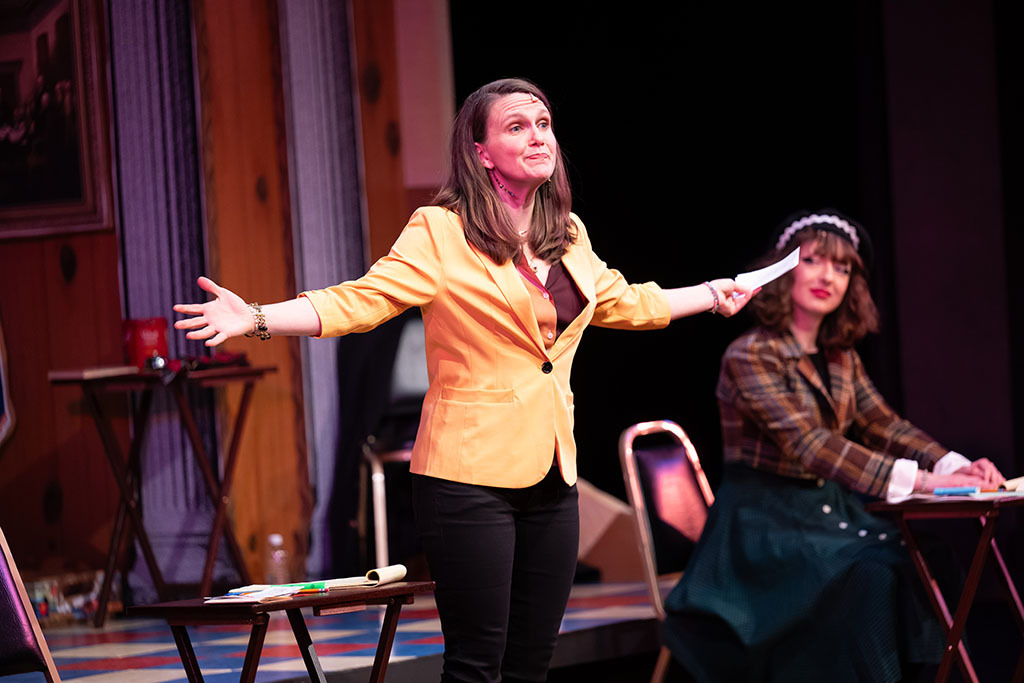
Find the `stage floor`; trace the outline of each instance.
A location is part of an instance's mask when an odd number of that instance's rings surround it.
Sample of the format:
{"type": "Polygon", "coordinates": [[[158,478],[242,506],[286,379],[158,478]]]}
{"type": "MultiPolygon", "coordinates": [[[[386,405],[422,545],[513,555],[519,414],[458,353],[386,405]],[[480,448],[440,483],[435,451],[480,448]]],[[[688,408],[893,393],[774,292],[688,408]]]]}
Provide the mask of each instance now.
{"type": "MultiPolygon", "coordinates": [[[[121,618],[109,620],[102,629],[81,625],[49,629],[44,633],[62,680],[95,683],[157,683],[186,680],[170,630],[163,621],[121,618]]],[[[554,669],[656,651],[658,646],[655,616],[642,583],[577,584],[573,589],[552,664],[554,669]]],[[[376,648],[383,608],[370,608],[364,612],[322,617],[307,616],[307,625],[329,682],[366,681],[376,648]]],[[[443,642],[432,596],[418,596],[414,604],[403,607],[386,679],[392,683],[439,680],[443,642]]],[[[212,626],[189,629],[205,682],[213,683],[236,682],[239,677],[249,633],[248,626],[212,626]]],[[[256,682],[309,680],[285,614],[273,613],[259,664],[256,682]]],[[[44,680],[41,674],[6,677],[4,683],[26,683],[44,680]]]]}

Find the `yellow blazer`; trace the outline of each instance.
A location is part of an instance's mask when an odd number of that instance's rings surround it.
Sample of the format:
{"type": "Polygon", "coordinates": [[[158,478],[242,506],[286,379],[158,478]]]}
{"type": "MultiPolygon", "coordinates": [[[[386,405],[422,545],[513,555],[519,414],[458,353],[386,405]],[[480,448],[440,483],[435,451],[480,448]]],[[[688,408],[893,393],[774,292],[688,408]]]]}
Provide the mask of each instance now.
{"type": "Polygon", "coordinates": [[[545,476],[556,453],[563,478],[570,486],[576,482],[576,450],[573,435],[573,396],[570,384],[570,368],[584,328],[589,324],[624,329],[662,328],[670,322],[669,304],[662,290],[654,283],[632,285],[595,255],[582,222],[572,215],[579,236],[561,260],[588,303],[550,349],[545,348],[526,284],[512,262],[499,265],[467,243],[458,215],[438,206],[417,209],[390,251],[361,278],[324,289],[304,292],[320,316],[323,337],[367,331],[414,305],[422,308],[429,382],[411,462],[411,472],[478,485],[518,488],[533,485],[545,476]]]}

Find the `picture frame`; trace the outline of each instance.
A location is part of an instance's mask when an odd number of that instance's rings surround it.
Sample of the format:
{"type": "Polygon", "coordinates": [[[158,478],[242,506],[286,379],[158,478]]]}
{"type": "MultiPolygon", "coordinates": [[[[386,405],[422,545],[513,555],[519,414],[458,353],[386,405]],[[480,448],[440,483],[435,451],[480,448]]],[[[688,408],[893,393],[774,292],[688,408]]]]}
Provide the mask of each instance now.
{"type": "Polygon", "coordinates": [[[113,229],[113,202],[110,146],[107,42],[104,0],[41,0],[37,2],[9,3],[0,9],[0,162],[0,240],[34,237],[63,233],[113,229]]]}

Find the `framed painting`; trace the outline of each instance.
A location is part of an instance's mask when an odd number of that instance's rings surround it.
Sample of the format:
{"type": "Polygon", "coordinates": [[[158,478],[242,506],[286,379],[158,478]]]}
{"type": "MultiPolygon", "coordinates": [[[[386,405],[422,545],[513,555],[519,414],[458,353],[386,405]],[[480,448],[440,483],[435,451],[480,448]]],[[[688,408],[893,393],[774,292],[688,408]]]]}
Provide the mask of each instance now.
{"type": "Polygon", "coordinates": [[[113,228],[105,19],[103,0],[20,0],[16,2],[0,2],[0,240],[113,228]]]}

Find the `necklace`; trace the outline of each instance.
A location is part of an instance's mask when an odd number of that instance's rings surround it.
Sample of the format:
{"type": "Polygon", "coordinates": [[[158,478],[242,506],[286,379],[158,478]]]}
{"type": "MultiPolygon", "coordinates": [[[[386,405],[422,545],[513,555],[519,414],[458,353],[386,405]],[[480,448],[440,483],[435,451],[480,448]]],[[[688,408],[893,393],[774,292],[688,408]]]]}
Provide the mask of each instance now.
{"type": "Polygon", "coordinates": [[[527,258],[528,263],[535,274],[537,272],[541,265],[546,262],[542,259],[533,256],[527,258]]]}
{"type": "Polygon", "coordinates": [[[539,258],[532,254],[532,251],[528,252],[525,248],[523,251],[523,256],[534,273],[536,274],[541,265],[545,263],[543,259],[539,258]]]}
{"type": "Polygon", "coordinates": [[[506,188],[498,178],[494,171],[491,169],[491,174],[494,181],[498,186],[502,190],[507,193],[513,200],[516,196],[512,191],[506,188]]]}

